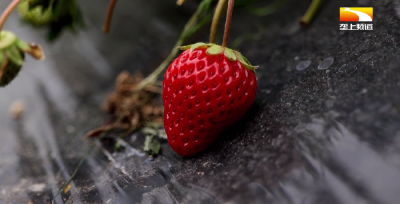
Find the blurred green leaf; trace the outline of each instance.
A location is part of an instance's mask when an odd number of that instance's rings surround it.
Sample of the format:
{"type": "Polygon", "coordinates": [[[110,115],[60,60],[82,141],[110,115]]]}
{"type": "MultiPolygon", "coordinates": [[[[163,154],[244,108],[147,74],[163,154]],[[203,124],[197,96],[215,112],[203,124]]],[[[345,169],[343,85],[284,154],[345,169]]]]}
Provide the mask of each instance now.
{"type": "Polygon", "coordinates": [[[6,52],[8,57],[14,64],[18,66],[22,66],[24,62],[23,55],[23,53],[22,52],[18,50],[17,46],[13,46],[9,48],[8,48],[6,52]]]}
{"type": "Polygon", "coordinates": [[[150,154],[159,154],[160,148],[160,144],[156,139],[154,135],[148,135],[150,136],[146,136],[144,144],[144,151],[148,152],[150,154]]]}
{"type": "Polygon", "coordinates": [[[50,5],[55,1],[53,0],[30,0],[28,1],[29,3],[29,9],[32,9],[38,6],[42,7],[43,9],[44,10],[45,10],[50,7],[50,5]]]}
{"type": "Polygon", "coordinates": [[[121,151],[125,149],[125,147],[122,143],[122,138],[117,138],[117,141],[115,145],[115,148],[117,151],[121,151]]]}
{"type": "Polygon", "coordinates": [[[25,16],[24,20],[30,24],[35,27],[44,27],[48,28],[48,32],[47,36],[48,40],[53,41],[59,37],[66,28],[73,32],[77,32],[79,28],[84,28],[84,22],[82,13],[76,1],[77,0],[25,0],[25,3],[29,3],[29,10],[25,11],[21,14],[25,16]],[[48,18],[50,19],[45,23],[37,23],[37,19],[43,18],[40,13],[36,12],[41,10],[43,12],[51,11],[51,14],[48,18]],[[26,16],[31,17],[26,19],[26,16]]]}

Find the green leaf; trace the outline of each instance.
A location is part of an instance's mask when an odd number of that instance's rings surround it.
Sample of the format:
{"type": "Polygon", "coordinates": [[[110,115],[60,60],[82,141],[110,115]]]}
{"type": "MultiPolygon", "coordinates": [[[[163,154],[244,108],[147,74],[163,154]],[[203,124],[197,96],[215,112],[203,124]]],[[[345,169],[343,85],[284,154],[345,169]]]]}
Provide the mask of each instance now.
{"type": "MultiPolygon", "coordinates": [[[[64,30],[69,29],[72,33],[77,33],[78,29],[84,28],[84,22],[83,15],[76,0],[29,0],[29,9],[36,9],[30,12],[42,11],[44,16],[37,16],[46,20],[42,26],[40,23],[40,27],[46,26],[48,29],[47,37],[49,41],[53,41],[61,35],[64,30]]],[[[34,21],[27,21],[34,26],[35,26],[34,21]]]]}
{"type": "Polygon", "coordinates": [[[51,4],[52,4],[54,0],[27,0],[29,5],[29,9],[32,9],[38,6],[41,6],[43,9],[44,10],[51,6],[51,4]]]}
{"type": "Polygon", "coordinates": [[[31,50],[31,48],[28,43],[25,42],[21,40],[18,40],[17,43],[17,47],[21,50],[26,52],[27,51],[31,50]]]}
{"type": "Polygon", "coordinates": [[[13,46],[16,41],[17,40],[18,40],[17,36],[13,33],[8,31],[0,31],[1,40],[0,41],[0,50],[5,50],[9,48],[11,46],[13,46]]]}
{"type": "Polygon", "coordinates": [[[141,132],[147,136],[157,136],[159,138],[163,139],[167,139],[167,135],[164,129],[160,129],[160,126],[161,128],[163,124],[159,123],[154,123],[151,122],[147,123],[146,127],[142,128],[141,132]]]}
{"type": "Polygon", "coordinates": [[[191,51],[192,51],[199,48],[204,47],[209,47],[214,45],[215,44],[207,43],[200,42],[198,43],[197,43],[189,45],[183,46],[179,46],[178,48],[182,50],[186,50],[191,49],[191,51]]]}
{"type": "Polygon", "coordinates": [[[14,47],[10,47],[6,52],[8,57],[12,62],[18,66],[22,66],[24,62],[23,55],[22,57],[21,51],[18,50],[16,46],[12,46],[14,47]]]}
{"type": "Polygon", "coordinates": [[[159,138],[166,139],[168,139],[165,129],[161,129],[160,131],[159,129],[159,138]]]}
{"type": "Polygon", "coordinates": [[[125,149],[125,147],[122,143],[122,138],[117,138],[117,142],[115,144],[115,148],[117,151],[121,151],[125,149]]]}
{"type": "Polygon", "coordinates": [[[181,50],[187,50],[191,48],[193,46],[191,45],[188,45],[184,46],[179,46],[178,48],[181,50]]]}
{"type": "Polygon", "coordinates": [[[198,48],[203,47],[208,45],[205,43],[199,42],[201,43],[196,43],[191,46],[191,51],[192,51],[198,48]]]}
{"type": "Polygon", "coordinates": [[[236,61],[237,59],[235,54],[234,51],[228,48],[226,48],[225,51],[225,57],[226,57],[231,61],[236,61]]]}
{"type": "Polygon", "coordinates": [[[142,130],[142,132],[143,134],[152,136],[157,135],[157,130],[154,129],[149,127],[144,127],[142,130]]]}
{"type": "Polygon", "coordinates": [[[251,70],[253,70],[255,74],[255,71],[254,70],[258,68],[258,66],[252,66],[248,60],[240,53],[236,51],[235,52],[235,53],[239,61],[244,66],[248,69],[251,70]]]}
{"type": "Polygon", "coordinates": [[[148,152],[150,154],[158,154],[160,150],[160,143],[156,140],[154,135],[150,136],[146,136],[144,146],[144,151],[148,152]]]}
{"type": "Polygon", "coordinates": [[[216,55],[221,54],[224,50],[225,48],[221,47],[223,46],[216,45],[211,46],[210,48],[208,48],[206,52],[208,53],[206,54],[212,55],[216,55]]]}
{"type": "Polygon", "coordinates": [[[251,65],[249,64],[251,64],[248,60],[248,59],[243,56],[240,52],[235,51],[235,53],[240,62],[243,64],[243,63],[251,65]]]}
{"type": "Polygon", "coordinates": [[[247,64],[243,64],[247,69],[252,70],[258,69],[259,66],[254,66],[247,64]]]}

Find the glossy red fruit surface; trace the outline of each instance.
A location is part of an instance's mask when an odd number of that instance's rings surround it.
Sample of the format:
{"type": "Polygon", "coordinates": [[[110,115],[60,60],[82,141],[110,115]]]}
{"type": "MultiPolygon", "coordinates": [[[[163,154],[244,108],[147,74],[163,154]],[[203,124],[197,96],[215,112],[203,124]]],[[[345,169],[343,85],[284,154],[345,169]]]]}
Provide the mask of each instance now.
{"type": "Polygon", "coordinates": [[[230,61],[223,53],[215,55],[208,55],[205,48],[199,48],[194,50],[187,50],[174,60],[167,70],[164,78],[163,85],[164,121],[165,129],[168,137],[168,141],[172,148],[179,154],[183,156],[191,156],[203,150],[213,142],[222,131],[240,119],[251,106],[256,96],[257,83],[255,73],[247,68],[239,61],[230,61]]]}

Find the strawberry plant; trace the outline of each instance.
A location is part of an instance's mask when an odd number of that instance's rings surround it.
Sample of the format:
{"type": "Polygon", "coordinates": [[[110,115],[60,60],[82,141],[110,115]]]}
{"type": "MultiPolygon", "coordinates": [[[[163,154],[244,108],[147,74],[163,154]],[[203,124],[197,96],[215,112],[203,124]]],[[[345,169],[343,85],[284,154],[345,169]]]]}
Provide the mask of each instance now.
{"type": "Polygon", "coordinates": [[[14,33],[7,31],[3,31],[2,29],[7,19],[13,10],[20,2],[20,0],[14,0],[8,7],[2,15],[0,19],[0,87],[8,85],[18,74],[21,68],[24,63],[25,53],[27,53],[37,59],[44,59],[44,55],[40,46],[34,44],[30,44],[23,41],[18,38],[14,33]]]}

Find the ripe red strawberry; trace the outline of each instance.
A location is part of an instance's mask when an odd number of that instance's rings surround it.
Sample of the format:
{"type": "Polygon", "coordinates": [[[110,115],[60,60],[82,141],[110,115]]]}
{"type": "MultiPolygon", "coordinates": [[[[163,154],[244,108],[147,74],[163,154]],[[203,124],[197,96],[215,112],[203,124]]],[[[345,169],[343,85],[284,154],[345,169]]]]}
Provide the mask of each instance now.
{"type": "Polygon", "coordinates": [[[254,100],[256,94],[257,84],[254,68],[239,52],[213,44],[198,43],[180,48],[186,50],[177,58],[172,63],[167,70],[164,78],[163,85],[164,121],[165,129],[168,137],[168,141],[172,148],[179,154],[183,156],[191,156],[203,150],[215,140],[220,133],[240,119],[250,107],[254,100]]]}

